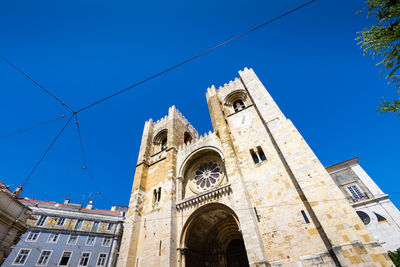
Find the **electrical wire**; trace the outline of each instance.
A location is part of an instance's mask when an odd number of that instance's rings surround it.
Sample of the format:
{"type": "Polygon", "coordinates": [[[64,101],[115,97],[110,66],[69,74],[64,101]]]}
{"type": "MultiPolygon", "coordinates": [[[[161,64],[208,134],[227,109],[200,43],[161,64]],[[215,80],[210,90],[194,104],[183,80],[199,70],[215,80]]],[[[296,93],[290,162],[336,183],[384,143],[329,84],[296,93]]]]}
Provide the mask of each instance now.
{"type": "Polygon", "coordinates": [[[32,176],[33,174],[39,166],[48,153],[60,136],[66,128],[72,119],[73,117],[73,115],[72,114],[67,122],[52,141],[48,147],[39,160],[32,169],[22,184],[22,188],[23,187],[27,184],[29,180],[32,176]]]}
{"type": "Polygon", "coordinates": [[[23,133],[28,131],[39,127],[50,123],[58,120],[63,119],[72,114],[66,114],[68,115],[63,115],[58,117],[54,119],[48,120],[23,129],[17,130],[8,134],[1,136],[0,135],[0,140],[6,139],[6,138],[23,133]]]}
{"type": "Polygon", "coordinates": [[[257,30],[271,23],[284,17],[317,1],[318,0],[311,0],[278,16],[271,19],[265,22],[254,27],[247,31],[237,35],[232,38],[221,43],[209,49],[202,52],[168,68],[149,77],[128,87],[108,96],[94,102],[93,103],[79,109],[77,112],[80,112],[108,100],[113,97],[123,93],[129,90],[153,79],[179,67],[196,59],[217,49],[218,48],[223,46],[252,32],[257,30]]]}
{"type": "MultiPolygon", "coordinates": [[[[286,203],[267,205],[257,205],[256,208],[262,210],[270,209],[271,208],[279,208],[289,206],[301,206],[303,202],[298,202],[294,203],[286,203]]],[[[146,218],[146,221],[168,220],[172,218],[179,218],[183,215],[177,215],[175,216],[170,216],[155,218],[151,218],[153,219],[146,218]]],[[[325,203],[328,201],[349,200],[346,198],[336,198],[334,199],[329,199],[313,201],[310,201],[310,203],[325,203]]],[[[253,207],[251,208],[242,208],[232,209],[235,211],[248,210],[253,211],[253,207]]],[[[395,192],[387,193],[391,195],[397,194],[400,194],[400,190],[399,192],[395,192]]],[[[188,214],[183,216],[184,217],[189,217],[192,213],[188,214]]],[[[385,197],[386,194],[381,195],[385,197]]],[[[379,198],[380,195],[375,196],[379,198]]],[[[125,217],[128,218],[129,220],[129,217],[125,217]]],[[[133,222],[132,218],[131,221],[133,222]]]]}
{"type": "Polygon", "coordinates": [[[76,113],[74,114],[75,120],[75,121],[79,138],[81,153],[82,154],[83,166],[84,169],[87,169],[87,165],[86,154],[83,143],[83,141],[80,128],[78,117],[78,114],[76,113]]]}
{"type": "MultiPolygon", "coordinates": [[[[74,110],[70,107],[67,104],[44,87],[10,61],[3,56],[0,56],[1,59],[13,68],[30,80],[37,86],[57,101],[62,105],[69,109],[73,114],[65,125],[36,164],[28,175],[23,184],[24,187],[31,177],[34,172],[38,167],[58,138],[67,126],[73,117],[75,117],[77,127],[80,140],[81,147],[81,151],[83,156],[84,164],[87,170],[86,158],[81,135],[80,130],[77,114],[82,111],[88,109],[109,99],[113,97],[123,93],[131,89],[155,78],[181,66],[211,52],[212,51],[229,43],[248,34],[261,28],[296,11],[309,5],[318,0],[312,0],[305,3],[261,24],[254,27],[247,31],[235,36],[234,37],[196,55],[190,58],[172,66],[135,84],[106,97],[99,100],[82,108],[77,111],[74,110]]],[[[91,172],[87,172],[90,177],[94,180],[91,172]]]]}
{"type": "Polygon", "coordinates": [[[3,56],[0,55],[0,58],[9,65],[23,75],[30,80],[37,86],[53,98],[57,101],[62,105],[69,109],[72,113],[73,112],[75,111],[71,108],[63,101],[49,91],[31,77],[26,73],[19,68],[18,67],[3,56]]]}
{"type": "Polygon", "coordinates": [[[114,205],[107,196],[105,196],[102,192],[102,191],[96,182],[96,180],[90,169],[88,168],[87,164],[87,160],[85,148],[81,131],[78,118],[77,113],[74,114],[75,118],[76,126],[80,144],[81,152],[83,163],[83,169],[86,170],[86,173],[89,179],[97,193],[102,197],[112,206],[114,205]]]}

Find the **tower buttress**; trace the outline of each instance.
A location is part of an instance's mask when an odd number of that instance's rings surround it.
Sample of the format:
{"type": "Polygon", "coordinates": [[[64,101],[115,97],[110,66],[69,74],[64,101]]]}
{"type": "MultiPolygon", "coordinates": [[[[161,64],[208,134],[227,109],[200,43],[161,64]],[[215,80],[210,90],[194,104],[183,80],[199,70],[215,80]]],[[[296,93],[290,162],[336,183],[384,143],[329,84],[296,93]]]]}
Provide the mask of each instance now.
{"type": "MultiPolygon", "coordinates": [[[[287,119],[251,68],[239,72],[240,77],[216,89],[213,85],[207,92],[207,96],[211,118],[214,129],[220,136],[223,145],[232,143],[233,153],[226,156],[226,162],[233,161],[236,156],[243,181],[243,187],[257,215],[257,227],[262,237],[263,247],[269,262],[277,262],[286,260],[281,251],[287,251],[289,257],[300,259],[303,255],[322,252],[326,253],[325,260],[331,264],[339,266],[346,265],[358,256],[355,247],[364,249],[371,256],[360,260],[360,263],[380,263],[385,265],[387,261],[382,247],[371,244],[372,239],[368,231],[342,193],[291,121],[287,119]],[[308,251],[293,250],[297,245],[306,242],[310,246],[308,251]],[[290,240],[290,242],[280,242],[278,246],[271,246],[277,240],[290,240]]],[[[246,238],[243,232],[246,245],[246,238]]]]}
{"type": "Polygon", "coordinates": [[[177,249],[175,241],[176,227],[176,207],[176,156],[178,147],[183,145],[185,136],[197,138],[198,133],[178,110],[173,106],[168,109],[168,115],[155,122],[151,119],[145,123],[134,179],[121,247],[121,255],[118,261],[118,266],[136,266],[146,264],[153,266],[175,266],[177,249]],[[162,221],[163,231],[156,229],[154,223],[158,220],[162,221]],[[159,256],[149,258],[148,252],[159,256]]]}

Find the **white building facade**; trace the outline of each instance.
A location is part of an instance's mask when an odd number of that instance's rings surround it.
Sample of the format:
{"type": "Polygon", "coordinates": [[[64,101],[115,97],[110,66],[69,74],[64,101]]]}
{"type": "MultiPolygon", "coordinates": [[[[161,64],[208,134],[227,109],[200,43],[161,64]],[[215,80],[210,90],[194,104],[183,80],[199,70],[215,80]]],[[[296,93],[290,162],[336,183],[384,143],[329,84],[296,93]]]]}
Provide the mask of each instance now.
{"type": "Polygon", "coordinates": [[[372,235],[375,239],[380,241],[383,248],[387,251],[393,251],[400,248],[400,212],[397,208],[391,201],[388,194],[384,193],[359,164],[358,158],[355,158],[330,166],[326,168],[328,172],[342,191],[372,235]]]}

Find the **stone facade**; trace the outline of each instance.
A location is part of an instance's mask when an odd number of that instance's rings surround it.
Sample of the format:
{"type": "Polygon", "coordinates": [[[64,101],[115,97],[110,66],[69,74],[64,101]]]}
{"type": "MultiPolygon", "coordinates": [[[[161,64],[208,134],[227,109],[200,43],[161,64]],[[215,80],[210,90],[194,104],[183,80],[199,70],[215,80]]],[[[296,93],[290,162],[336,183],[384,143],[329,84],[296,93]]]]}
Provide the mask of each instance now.
{"type": "Polygon", "coordinates": [[[358,163],[358,158],[354,158],[325,168],[327,170],[346,197],[370,232],[374,239],[379,241],[386,251],[394,251],[400,248],[400,212],[394,205],[389,198],[388,194],[384,193],[358,163]]]}
{"type": "Polygon", "coordinates": [[[27,231],[27,220],[31,213],[31,210],[18,200],[17,196],[19,193],[16,189],[16,192],[12,193],[7,189],[1,181],[0,183],[0,266],[2,265],[5,259],[11,252],[14,246],[19,242],[21,235],[27,231]]]}
{"type": "Polygon", "coordinates": [[[246,68],[239,72],[240,77],[217,89],[213,86],[207,89],[206,96],[214,131],[199,137],[197,132],[174,106],[169,109],[168,116],[156,122],[150,120],[145,123],[121,247],[118,266],[186,266],[190,267],[205,266],[391,266],[391,262],[381,245],[371,235],[343,194],[290,120],[286,118],[253,71],[246,68]]]}
{"type": "Polygon", "coordinates": [[[32,209],[33,214],[28,220],[29,231],[23,235],[20,240],[2,266],[98,266],[111,267],[116,265],[117,256],[120,244],[122,234],[123,218],[123,212],[115,210],[105,210],[93,209],[92,200],[85,208],[80,204],[70,203],[68,199],[63,203],[49,202],[25,199],[20,199],[20,201],[32,209]]]}

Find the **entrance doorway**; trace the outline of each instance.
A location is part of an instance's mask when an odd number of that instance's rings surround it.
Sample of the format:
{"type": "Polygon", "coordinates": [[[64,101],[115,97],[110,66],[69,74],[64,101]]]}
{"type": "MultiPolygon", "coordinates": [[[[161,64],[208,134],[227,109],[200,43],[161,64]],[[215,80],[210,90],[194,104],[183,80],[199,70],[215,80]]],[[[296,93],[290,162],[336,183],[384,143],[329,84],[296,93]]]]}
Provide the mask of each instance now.
{"type": "Polygon", "coordinates": [[[189,218],[183,231],[184,256],[185,267],[248,267],[249,265],[245,246],[242,235],[239,229],[238,221],[236,216],[232,210],[226,206],[218,203],[213,203],[200,208],[189,218]]]}
{"type": "Polygon", "coordinates": [[[242,239],[233,239],[228,245],[226,251],[226,255],[227,267],[236,267],[249,266],[245,247],[244,243],[242,239]]]}

